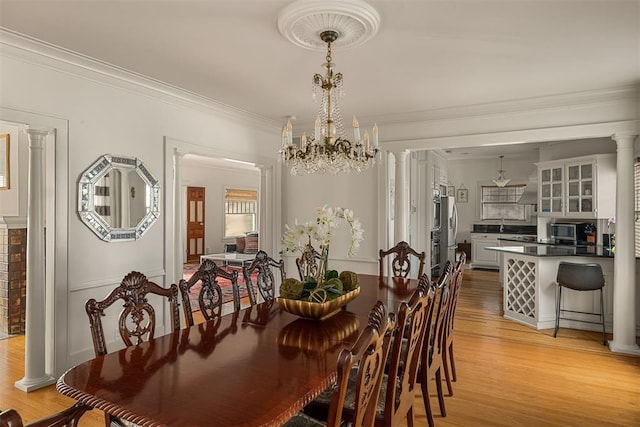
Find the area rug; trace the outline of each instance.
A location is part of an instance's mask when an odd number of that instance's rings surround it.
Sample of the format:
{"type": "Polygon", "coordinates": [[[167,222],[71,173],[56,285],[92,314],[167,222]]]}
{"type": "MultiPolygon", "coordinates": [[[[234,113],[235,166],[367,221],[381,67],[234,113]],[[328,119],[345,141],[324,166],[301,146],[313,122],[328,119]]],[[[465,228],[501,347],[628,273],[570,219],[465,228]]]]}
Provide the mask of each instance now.
{"type": "MultiPolygon", "coordinates": [[[[222,277],[218,277],[217,279],[222,291],[223,304],[229,303],[233,303],[233,291],[231,281],[222,277]]],[[[193,311],[199,311],[198,297],[201,289],[201,284],[199,283],[190,288],[189,298],[192,310],[193,311]]],[[[189,280],[193,274],[199,269],[199,263],[188,263],[183,266],[183,280],[189,280]]],[[[248,293],[241,270],[237,269],[232,269],[238,272],[238,285],[241,300],[248,297],[248,293]]]]}

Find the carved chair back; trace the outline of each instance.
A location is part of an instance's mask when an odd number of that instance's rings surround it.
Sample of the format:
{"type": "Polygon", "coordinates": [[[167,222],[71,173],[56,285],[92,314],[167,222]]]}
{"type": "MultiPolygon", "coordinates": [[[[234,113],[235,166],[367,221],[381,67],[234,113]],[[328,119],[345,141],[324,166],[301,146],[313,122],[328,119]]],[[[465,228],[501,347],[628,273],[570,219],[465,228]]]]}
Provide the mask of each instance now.
{"type": "Polygon", "coordinates": [[[180,319],[178,297],[178,288],[176,284],[172,284],[169,288],[164,288],[148,280],[145,275],[139,272],[133,271],[125,276],[121,283],[104,300],[98,301],[93,298],[86,302],[85,308],[90,320],[90,327],[96,356],[107,354],[106,342],[101,318],[105,315],[104,310],[118,301],[122,302],[124,308],[118,317],[118,323],[120,335],[125,344],[129,346],[153,339],[156,325],[156,313],[154,308],[148,301],[148,295],[156,295],[168,300],[170,307],[170,317],[173,331],[180,330],[180,319]]]}
{"type": "Polygon", "coordinates": [[[384,420],[377,419],[377,423],[387,426],[398,425],[409,416],[408,425],[414,425],[413,418],[413,403],[415,399],[415,387],[429,313],[432,309],[434,298],[434,290],[427,275],[423,274],[419,279],[418,286],[408,301],[400,304],[397,316],[397,325],[395,329],[388,368],[384,409],[384,420]]]}
{"type": "Polygon", "coordinates": [[[218,281],[219,277],[229,280],[232,286],[234,307],[234,311],[240,311],[240,299],[238,281],[238,271],[232,271],[229,272],[218,266],[213,260],[205,259],[200,265],[197,271],[187,280],[181,279],[178,284],[182,299],[184,313],[187,326],[192,326],[194,323],[191,302],[189,295],[193,287],[199,284],[201,285],[198,295],[198,305],[203,316],[207,321],[222,316],[223,296],[221,287],[218,281]]]}
{"type": "Polygon", "coordinates": [[[452,262],[447,261],[435,287],[434,303],[428,315],[428,321],[420,359],[420,380],[429,426],[433,426],[433,414],[430,407],[428,384],[431,378],[435,377],[439,403],[442,416],[446,415],[444,404],[444,396],[442,390],[442,374],[443,362],[442,357],[444,342],[444,331],[446,324],[446,315],[451,299],[450,286],[453,270],[452,262]]]}
{"type": "Polygon", "coordinates": [[[463,251],[460,256],[450,281],[449,301],[443,327],[442,359],[444,372],[449,394],[452,395],[453,393],[451,381],[456,381],[456,376],[455,365],[453,355],[453,337],[454,321],[458,297],[463,279],[464,265],[466,261],[466,255],[463,251]]]}
{"type": "Polygon", "coordinates": [[[424,271],[425,260],[426,256],[425,252],[419,253],[410,247],[408,243],[404,241],[401,241],[392,248],[386,251],[381,249],[379,252],[379,276],[384,278],[384,268],[385,258],[388,256],[393,255],[391,266],[393,277],[408,278],[411,271],[411,256],[416,257],[419,261],[418,273],[417,278],[421,278],[424,271]]]}
{"type": "Polygon", "coordinates": [[[272,258],[263,250],[259,250],[254,259],[248,267],[243,267],[243,276],[249,292],[249,296],[251,305],[255,305],[256,301],[256,295],[254,289],[254,284],[265,301],[269,301],[275,299],[274,291],[276,283],[273,270],[279,271],[280,281],[284,281],[285,277],[284,260],[276,261],[272,258]],[[255,277],[255,283],[253,280],[255,277]]]}
{"type": "Polygon", "coordinates": [[[317,250],[310,245],[306,245],[305,249],[299,258],[296,258],[296,264],[299,274],[301,281],[304,281],[307,276],[315,277],[317,275],[319,266],[319,262],[321,255],[317,250]]]}
{"type": "Polygon", "coordinates": [[[338,356],[337,379],[334,385],[324,391],[306,407],[305,412],[297,415],[284,425],[287,427],[316,426],[325,425],[329,427],[338,427],[344,425],[371,427],[375,425],[387,362],[396,324],[394,314],[388,314],[385,305],[378,300],[369,314],[367,325],[359,335],[354,345],[349,349],[343,349],[338,356]],[[306,415],[307,410],[314,416],[327,422],[323,423],[306,415]]]}
{"type": "Polygon", "coordinates": [[[0,427],[66,427],[64,426],[73,427],[78,425],[80,419],[86,411],[91,410],[92,408],[80,402],[64,410],[36,421],[24,425],[22,418],[16,410],[10,409],[0,412],[0,427]]]}

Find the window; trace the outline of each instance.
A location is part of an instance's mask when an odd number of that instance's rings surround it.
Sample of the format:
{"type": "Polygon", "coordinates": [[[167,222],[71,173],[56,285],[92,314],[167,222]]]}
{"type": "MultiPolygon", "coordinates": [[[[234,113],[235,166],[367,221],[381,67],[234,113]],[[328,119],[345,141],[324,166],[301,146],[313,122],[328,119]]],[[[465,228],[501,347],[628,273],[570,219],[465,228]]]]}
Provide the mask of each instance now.
{"type": "Polygon", "coordinates": [[[638,257],[640,256],[640,158],[636,158],[634,165],[634,183],[635,205],[635,256],[638,257]]]}
{"type": "Polygon", "coordinates": [[[225,188],[224,215],[224,237],[227,238],[246,235],[245,233],[257,230],[257,191],[225,188]]]}
{"type": "Polygon", "coordinates": [[[502,187],[492,186],[481,186],[481,219],[485,220],[489,219],[506,220],[525,220],[526,216],[525,205],[521,205],[517,203],[525,191],[526,185],[515,185],[502,187]]]}

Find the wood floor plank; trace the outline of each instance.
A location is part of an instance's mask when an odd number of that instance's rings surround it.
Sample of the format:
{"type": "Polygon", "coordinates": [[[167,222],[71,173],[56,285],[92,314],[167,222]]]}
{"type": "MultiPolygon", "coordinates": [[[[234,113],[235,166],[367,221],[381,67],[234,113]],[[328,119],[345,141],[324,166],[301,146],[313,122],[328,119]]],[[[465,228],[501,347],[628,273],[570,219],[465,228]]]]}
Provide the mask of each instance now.
{"type": "MultiPolygon", "coordinates": [[[[457,308],[455,328],[455,352],[458,381],[453,384],[454,396],[446,396],[447,417],[440,417],[435,393],[431,397],[437,426],[640,426],[640,357],[627,356],[611,353],[601,342],[601,333],[566,329],[561,329],[558,338],[552,338],[552,330],[536,330],[502,318],[502,292],[496,271],[466,270],[457,308]]],[[[23,376],[24,336],[0,340],[0,409],[16,408],[28,422],[70,406],[74,401],[59,394],[52,386],[30,393],[24,393],[14,388],[14,383],[23,376]]],[[[104,426],[103,412],[95,410],[88,413],[81,419],[80,426],[104,426]]],[[[427,422],[422,397],[419,391],[415,401],[416,426],[426,426],[427,422]]]]}

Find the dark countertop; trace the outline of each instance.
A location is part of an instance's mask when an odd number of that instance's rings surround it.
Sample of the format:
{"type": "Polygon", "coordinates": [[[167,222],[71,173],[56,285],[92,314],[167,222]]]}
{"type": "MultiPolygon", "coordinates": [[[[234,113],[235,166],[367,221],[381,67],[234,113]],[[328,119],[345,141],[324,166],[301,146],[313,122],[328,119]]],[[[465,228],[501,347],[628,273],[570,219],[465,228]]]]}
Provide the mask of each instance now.
{"type": "Polygon", "coordinates": [[[538,257],[558,257],[569,256],[592,257],[601,257],[613,259],[613,255],[608,248],[599,245],[583,246],[549,245],[551,244],[531,244],[524,246],[500,247],[487,247],[485,249],[508,253],[513,253],[538,257]]]}
{"type": "Polygon", "coordinates": [[[520,236],[508,238],[506,237],[498,237],[498,239],[496,240],[502,241],[506,241],[523,243],[540,244],[544,244],[546,243],[541,243],[537,241],[537,237],[534,235],[530,235],[532,236],[520,236]]]}
{"type": "Polygon", "coordinates": [[[502,231],[500,231],[501,225],[499,224],[473,224],[472,233],[485,233],[510,234],[537,235],[537,225],[510,225],[506,224],[502,226],[502,231]]]}

